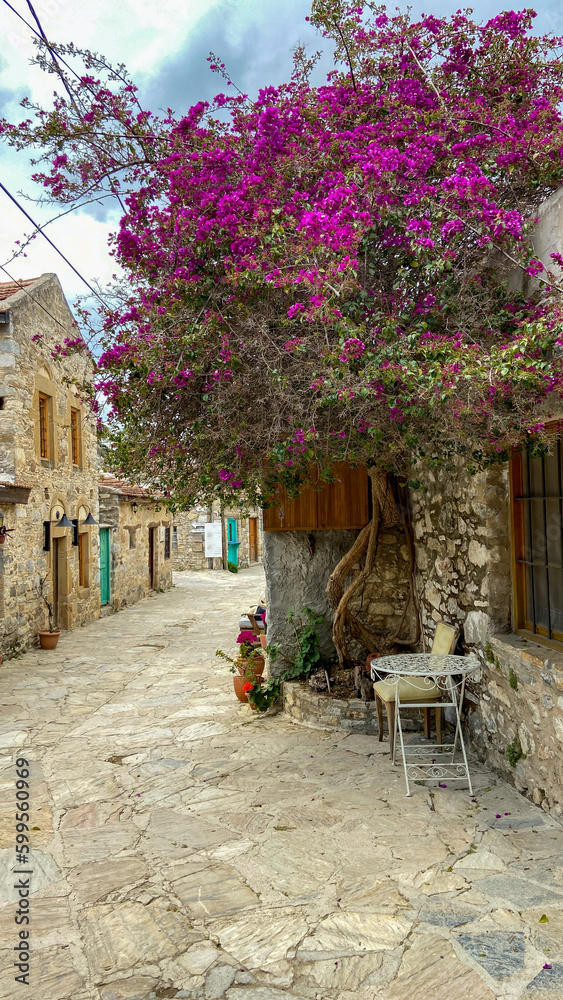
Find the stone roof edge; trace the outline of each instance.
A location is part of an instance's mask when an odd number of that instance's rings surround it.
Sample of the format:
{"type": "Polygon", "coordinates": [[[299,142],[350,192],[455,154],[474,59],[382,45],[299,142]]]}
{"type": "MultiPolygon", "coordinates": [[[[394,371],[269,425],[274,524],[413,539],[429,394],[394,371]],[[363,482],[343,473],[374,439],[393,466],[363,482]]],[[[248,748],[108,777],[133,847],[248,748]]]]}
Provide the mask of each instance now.
{"type": "Polygon", "coordinates": [[[3,308],[6,311],[18,306],[21,302],[30,297],[33,297],[33,293],[54,278],[58,281],[58,278],[55,272],[46,272],[31,281],[31,283],[19,288],[6,298],[2,300],[3,308]]]}

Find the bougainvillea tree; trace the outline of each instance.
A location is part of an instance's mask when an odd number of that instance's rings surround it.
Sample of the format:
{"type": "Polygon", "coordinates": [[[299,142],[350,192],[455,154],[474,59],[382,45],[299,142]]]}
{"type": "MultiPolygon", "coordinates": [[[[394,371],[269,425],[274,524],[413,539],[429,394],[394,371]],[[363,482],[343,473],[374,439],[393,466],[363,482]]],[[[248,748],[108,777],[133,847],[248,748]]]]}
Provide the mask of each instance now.
{"type": "Polygon", "coordinates": [[[125,210],[112,248],[128,279],[117,306],[104,316],[105,348],[99,362],[101,391],[109,402],[114,469],[169,491],[180,501],[269,497],[276,479],[292,484],[315,463],[327,476],[334,461],[359,462],[412,479],[419,462],[448,463],[457,452],[475,469],[508,457],[511,446],[542,444],[545,421],[562,396],[560,291],[561,259],[555,252],[549,269],[536,258],[532,238],[538,206],[563,183],[562,40],[532,35],[533,11],[504,12],[480,26],[460,12],[449,18],[390,16],[382,6],[317,0],[310,18],[335,51],[335,68],[322,86],[310,83],[315,62],[298,49],[291,81],[250,98],[234,91],[224,66],[212,56],[210,66],[225,78],[227,93],[197,104],[183,117],[158,117],[143,109],[123,67],[109,69],[101,58],[66,47],[43,49],[39,59],[66,83],[51,109],[32,108],[28,122],[0,126],[8,143],[39,147],[46,165],[37,175],[47,197],[66,205],[108,191],[120,198],[125,210]],[[78,77],[66,68],[85,61],[78,77]]]}

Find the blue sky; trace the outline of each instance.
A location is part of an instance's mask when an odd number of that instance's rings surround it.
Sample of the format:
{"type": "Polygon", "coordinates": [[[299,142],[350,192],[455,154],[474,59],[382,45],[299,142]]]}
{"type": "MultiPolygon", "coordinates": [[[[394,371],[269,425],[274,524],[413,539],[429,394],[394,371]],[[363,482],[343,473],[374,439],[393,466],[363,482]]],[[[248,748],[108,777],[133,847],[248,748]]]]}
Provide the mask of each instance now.
{"type": "MultiPolygon", "coordinates": [[[[139,87],[143,103],[152,109],[170,107],[180,114],[198,100],[209,98],[224,87],[223,82],[209,71],[206,57],[211,49],[221,56],[238,87],[253,95],[260,86],[280,83],[291,71],[291,51],[297,42],[304,42],[313,52],[322,42],[305,19],[309,11],[309,0],[37,0],[35,6],[48,38],[101,52],[114,62],[125,62],[139,87]]],[[[29,31],[0,0],[0,36],[4,40],[0,53],[0,113],[16,122],[21,116],[17,103],[26,95],[37,101],[48,101],[54,82],[28,63],[34,52],[29,31]]],[[[109,280],[115,266],[107,250],[107,239],[118,218],[115,210],[83,212],[54,223],[47,232],[87,279],[109,280]]],[[[85,291],[77,278],[39,236],[26,257],[9,266],[17,279],[56,270],[70,301],[85,291]]],[[[28,156],[13,153],[0,146],[0,179],[14,193],[22,191],[31,196],[35,193],[28,156]]],[[[0,265],[10,257],[16,241],[31,227],[0,191],[0,265]]],[[[543,1],[536,5],[535,31],[563,35],[563,5],[543,1]]],[[[460,5],[443,0],[412,4],[415,15],[423,10],[442,16],[454,12],[460,5]]],[[[486,20],[508,6],[481,2],[473,6],[475,20],[486,20]]],[[[42,222],[56,212],[27,204],[28,212],[42,222]]],[[[26,0],[11,0],[12,5],[28,19],[26,0]]],[[[323,64],[331,68],[328,57],[323,64]]],[[[0,271],[0,281],[7,277],[0,271]]]]}

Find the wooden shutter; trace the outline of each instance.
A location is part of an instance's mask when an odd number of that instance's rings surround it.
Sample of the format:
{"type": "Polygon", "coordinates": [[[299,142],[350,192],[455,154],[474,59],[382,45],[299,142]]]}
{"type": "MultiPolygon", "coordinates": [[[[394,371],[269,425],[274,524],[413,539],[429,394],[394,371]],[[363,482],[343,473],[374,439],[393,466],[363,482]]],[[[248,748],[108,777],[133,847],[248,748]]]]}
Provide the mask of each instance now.
{"type": "Polygon", "coordinates": [[[363,528],[369,521],[369,495],[367,470],[365,466],[351,467],[344,464],[339,464],[334,467],[336,482],[323,484],[320,490],[311,487],[306,489],[296,498],[289,498],[284,489],[280,487],[274,505],[264,510],[264,531],[274,531],[363,528]]]}

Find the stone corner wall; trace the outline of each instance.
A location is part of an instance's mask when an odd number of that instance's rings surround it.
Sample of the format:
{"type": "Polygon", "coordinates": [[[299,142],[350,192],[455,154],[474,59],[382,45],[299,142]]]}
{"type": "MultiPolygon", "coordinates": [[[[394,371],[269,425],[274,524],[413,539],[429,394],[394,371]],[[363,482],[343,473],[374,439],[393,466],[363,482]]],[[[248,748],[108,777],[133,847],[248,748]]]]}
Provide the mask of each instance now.
{"type": "Polygon", "coordinates": [[[464,470],[464,463],[460,459],[456,474],[443,472],[439,475],[428,472],[425,476],[425,491],[415,491],[411,494],[416,560],[416,582],[423,626],[427,640],[431,643],[436,623],[442,621],[462,628],[468,616],[474,613],[485,614],[496,631],[510,630],[512,594],[511,587],[510,526],[508,468],[500,467],[472,476],[464,470]]]}
{"type": "Polygon", "coordinates": [[[481,678],[468,684],[468,710],[467,722],[472,744],[482,758],[520,791],[545,810],[559,817],[563,816],[563,762],[561,756],[563,737],[563,654],[515,634],[491,634],[485,641],[481,633],[479,651],[483,666],[481,678]]]}

